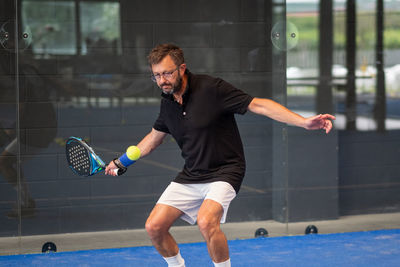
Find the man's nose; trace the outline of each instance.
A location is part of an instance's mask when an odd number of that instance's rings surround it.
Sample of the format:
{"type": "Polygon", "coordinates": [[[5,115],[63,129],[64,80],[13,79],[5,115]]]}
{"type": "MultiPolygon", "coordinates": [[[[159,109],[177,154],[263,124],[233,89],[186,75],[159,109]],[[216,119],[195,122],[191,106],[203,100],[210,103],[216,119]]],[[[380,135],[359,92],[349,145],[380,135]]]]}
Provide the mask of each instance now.
{"type": "Polygon", "coordinates": [[[161,85],[164,81],[168,80],[163,76],[165,75],[160,75],[159,81],[161,85]]]}

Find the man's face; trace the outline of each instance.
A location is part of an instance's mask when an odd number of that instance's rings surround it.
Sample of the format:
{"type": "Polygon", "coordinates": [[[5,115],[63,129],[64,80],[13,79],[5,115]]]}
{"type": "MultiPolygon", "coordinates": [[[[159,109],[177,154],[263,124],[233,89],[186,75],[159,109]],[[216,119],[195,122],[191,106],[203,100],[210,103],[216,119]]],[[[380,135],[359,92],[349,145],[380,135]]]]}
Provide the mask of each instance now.
{"type": "Polygon", "coordinates": [[[172,94],[181,90],[182,84],[182,76],[185,70],[185,63],[177,67],[169,55],[167,55],[159,64],[152,65],[152,69],[153,75],[157,84],[162,90],[166,94],[172,94]]]}

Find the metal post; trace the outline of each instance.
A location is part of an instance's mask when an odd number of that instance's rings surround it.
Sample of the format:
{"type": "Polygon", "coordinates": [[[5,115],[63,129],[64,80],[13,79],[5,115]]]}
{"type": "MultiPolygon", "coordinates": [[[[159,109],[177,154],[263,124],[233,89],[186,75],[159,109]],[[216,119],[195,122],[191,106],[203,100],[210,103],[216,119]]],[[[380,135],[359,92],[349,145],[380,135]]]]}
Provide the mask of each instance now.
{"type": "Polygon", "coordinates": [[[386,107],[386,95],[385,84],[384,61],[384,45],[383,41],[384,35],[384,0],[377,0],[376,26],[376,67],[377,73],[376,90],[375,101],[374,114],[378,132],[385,132],[386,107]]]}
{"type": "Polygon", "coordinates": [[[331,83],[332,81],[332,74],[333,52],[333,15],[332,0],[325,0],[320,2],[319,36],[319,82],[317,90],[316,99],[316,109],[317,113],[333,113],[333,99],[331,83]]]}
{"type": "Polygon", "coordinates": [[[346,130],[356,130],[356,115],[357,117],[356,106],[357,106],[355,77],[356,61],[356,0],[347,0],[346,7],[346,14],[347,12],[346,21],[346,56],[347,78],[347,82],[346,87],[347,91],[346,100],[346,130]]]}

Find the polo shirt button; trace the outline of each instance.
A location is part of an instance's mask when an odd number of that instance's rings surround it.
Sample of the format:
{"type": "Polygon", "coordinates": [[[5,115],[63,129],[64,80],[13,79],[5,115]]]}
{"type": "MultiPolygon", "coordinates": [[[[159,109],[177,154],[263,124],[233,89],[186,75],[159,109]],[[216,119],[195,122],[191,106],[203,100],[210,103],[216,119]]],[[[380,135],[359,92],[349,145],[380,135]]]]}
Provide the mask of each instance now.
{"type": "Polygon", "coordinates": [[[185,110],[183,113],[183,116],[187,115],[186,114],[185,110]]]}

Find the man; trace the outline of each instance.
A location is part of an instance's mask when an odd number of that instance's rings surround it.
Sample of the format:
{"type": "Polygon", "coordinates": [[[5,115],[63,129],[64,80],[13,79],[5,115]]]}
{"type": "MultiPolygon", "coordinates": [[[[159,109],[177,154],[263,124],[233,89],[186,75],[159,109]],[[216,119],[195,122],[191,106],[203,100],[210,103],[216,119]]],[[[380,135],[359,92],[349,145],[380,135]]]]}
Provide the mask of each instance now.
{"type": "Polygon", "coordinates": [[[1,110],[0,115],[0,174],[19,194],[20,200],[6,216],[11,219],[15,219],[19,217],[25,218],[34,216],[36,212],[36,204],[29,189],[29,184],[23,172],[23,167],[26,161],[33,158],[44,149],[48,147],[56,135],[57,131],[57,114],[52,102],[52,91],[58,90],[62,88],[57,82],[44,76],[37,67],[26,61],[26,56],[21,49],[18,53],[21,55],[17,61],[14,52],[14,34],[16,25],[12,24],[8,24],[9,35],[6,48],[0,45],[0,106],[1,110]],[[34,138],[25,137],[29,129],[33,128],[41,128],[40,134],[34,138]],[[19,102],[11,106],[16,97],[16,80],[19,79],[19,102]],[[18,62],[19,77],[15,77],[15,62],[18,62]],[[18,115],[15,115],[15,105],[18,104],[18,115]],[[18,164],[18,154],[21,154],[21,164],[18,164]],[[21,135],[18,140],[17,131],[21,131],[21,135]],[[17,122],[19,118],[19,129],[17,129],[17,122]]]}
{"type": "MultiPolygon", "coordinates": [[[[229,251],[226,238],[220,227],[220,223],[224,223],[229,205],[238,192],[245,173],[245,162],[243,148],[238,129],[234,117],[235,113],[244,114],[247,110],[279,121],[308,129],[323,129],[328,133],[331,129],[334,116],[327,114],[304,118],[271,100],[252,97],[221,79],[208,76],[192,74],[186,67],[182,50],[175,45],[163,44],[154,48],[148,56],[149,63],[153,74],[152,78],[162,90],[160,113],[151,131],[137,146],[140,150],[142,157],[149,154],[160,145],[167,134],[171,134],[181,149],[185,164],[183,169],[164,192],[147,219],[146,229],[154,246],[167,262],[169,266],[185,266],[176,242],[169,232],[171,226],[179,217],[193,225],[197,220],[199,229],[207,244],[208,250],[215,266],[230,266],[229,251]]],[[[114,161],[106,167],[106,174],[113,175],[117,167],[114,161]]]]}

